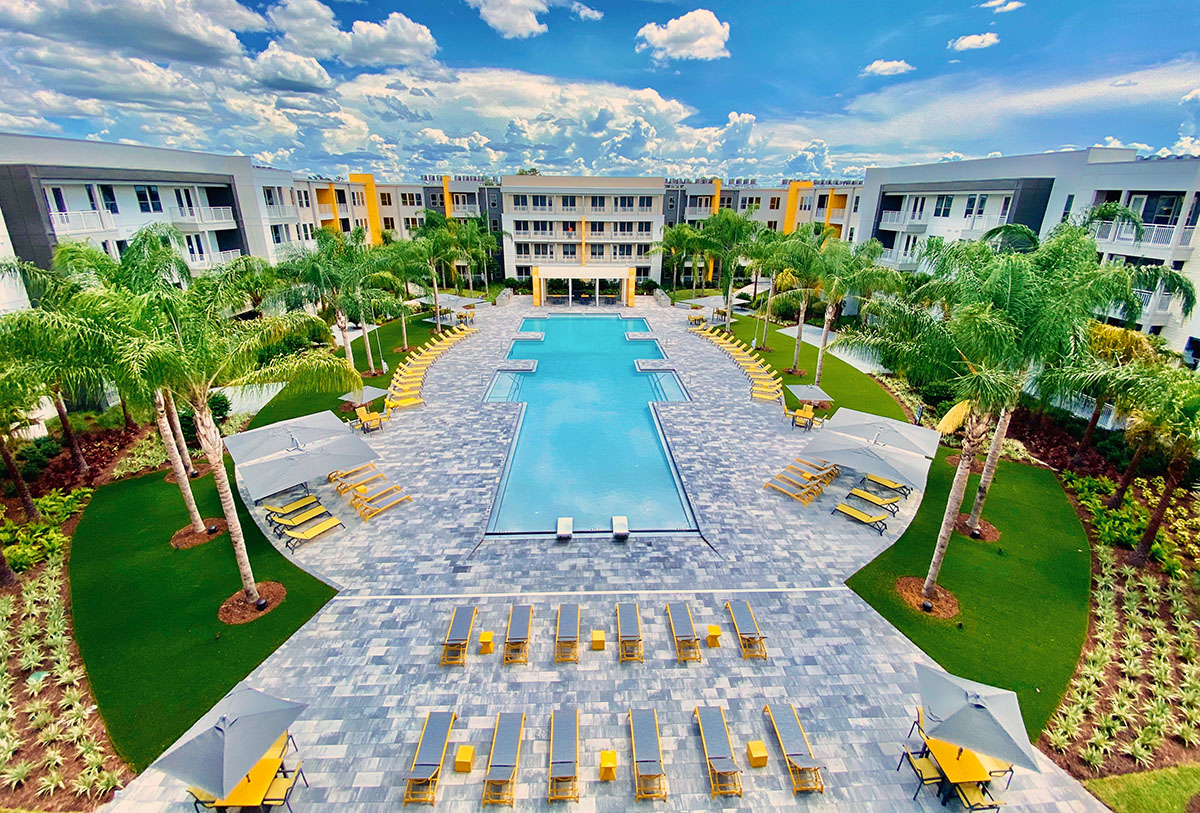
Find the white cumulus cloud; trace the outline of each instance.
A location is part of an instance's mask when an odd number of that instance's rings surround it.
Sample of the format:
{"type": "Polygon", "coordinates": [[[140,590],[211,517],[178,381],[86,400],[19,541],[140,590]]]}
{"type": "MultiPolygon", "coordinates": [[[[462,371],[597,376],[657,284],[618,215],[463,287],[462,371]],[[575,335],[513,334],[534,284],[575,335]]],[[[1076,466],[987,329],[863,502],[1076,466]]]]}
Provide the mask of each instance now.
{"type": "Polygon", "coordinates": [[[1010,12],[1025,6],[1026,4],[1017,0],[986,0],[988,1],[980,4],[982,8],[990,8],[996,14],[1010,12]]]}
{"type": "Polygon", "coordinates": [[[890,76],[903,74],[916,70],[913,66],[903,59],[899,60],[890,60],[876,59],[861,70],[860,77],[865,76],[890,76]]]}
{"type": "Polygon", "coordinates": [[[544,0],[465,0],[472,7],[478,9],[482,20],[506,39],[521,39],[544,33],[548,28],[537,16],[548,11],[548,3],[544,0]]]}
{"type": "Polygon", "coordinates": [[[603,12],[588,6],[578,0],[575,0],[570,7],[572,14],[581,20],[588,21],[597,21],[603,18],[603,12]]]}
{"type": "Polygon", "coordinates": [[[637,32],[636,38],[640,40],[636,48],[638,52],[651,48],[651,57],[657,61],[677,59],[713,60],[731,56],[726,47],[730,31],[730,25],[719,20],[713,12],[707,9],[697,9],[669,21],[664,27],[652,22],[645,25],[637,32]]]}
{"type": "Polygon", "coordinates": [[[332,86],[332,80],[322,65],[314,57],[298,55],[282,48],[273,40],[265,50],[259,53],[252,62],[250,74],[266,87],[279,90],[305,92],[315,92],[325,90],[332,86]]]}
{"type": "Polygon", "coordinates": [[[948,48],[957,51],[973,50],[991,47],[999,43],[1000,39],[996,33],[992,32],[987,32],[983,34],[966,35],[961,36],[948,42],[948,48]]]}
{"type": "Polygon", "coordinates": [[[331,8],[318,0],[283,0],[268,10],[267,14],[274,28],[283,33],[283,45],[293,52],[319,58],[335,57],[348,66],[379,65],[407,65],[431,61],[438,48],[435,38],[427,27],[398,12],[392,12],[382,23],[360,20],[354,21],[349,31],[342,30],[331,8]]]}

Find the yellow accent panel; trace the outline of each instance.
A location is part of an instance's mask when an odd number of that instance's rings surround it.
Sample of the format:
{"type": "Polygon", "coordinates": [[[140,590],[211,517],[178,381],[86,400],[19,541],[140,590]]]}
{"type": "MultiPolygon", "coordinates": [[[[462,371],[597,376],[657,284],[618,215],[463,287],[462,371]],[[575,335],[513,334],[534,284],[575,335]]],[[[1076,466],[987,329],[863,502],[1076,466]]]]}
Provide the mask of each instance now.
{"type": "Polygon", "coordinates": [[[720,196],[722,185],[721,179],[714,179],[714,191],[712,199],[712,214],[716,214],[720,207],[720,196]]]}
{"type": "Polygon", "coordinates": [[[626,297],[626,304],[631,307],[634,305],[634,298],[636,290],[636,270],[633,268],[629,268],[628,271],[626,297]]]}
{"type": "Polygon", "coordinates": [[[798,203],[798,199],[801,182],[794,181],[789,183],[782,229],[783,234],[789,234],[794,231],[795,219],[795,214],[798,203]]]}
{"type": "Polygon", "coordinates": [[[351,173],[348,177],[351,182],[364,184],[364,191],[367,203],[369,231],[371,244],[377,245],[382,242],[382,229],[378,203],[378,197],[375,185],[375,179],[373,173],[351,173]]]}
{"type": "Polygon", "coordinates": [[[848,196],[845,194],[836,194],[831,192],[826,210],[825,224],[830,224],[832,211],[839,208],[844,209],[847,207],[848,196]]]}
{"type": "Polygon", "coordinates": [[[581,240],[580,255],[581,265],[586,265],[587,257],[587,252],[586,233],[587,223],[586,218],[581,217],[580,222],[580,236],[581,240]]]}
{"type": "Polygon", "coordinates": [[[540,278],[538,266],[531,269],[531,275],[533,299],[533,305],[536,307],[541,306],[542,302],[540,278]]]}
{"type": "Polygon", "coordinates": [[[707,257],[707,267],[706,282],[713,282],[714,270],[714,263],[712,257],[707,257]]]}
{"type": "Polygon", "coordinates": [[[452,199],[450,189],[450,176],[446,175],[442,175],[442,183],[444,195],[444,204],[446,216],[448,218],[453,216],[453,212],[452,199]]]}

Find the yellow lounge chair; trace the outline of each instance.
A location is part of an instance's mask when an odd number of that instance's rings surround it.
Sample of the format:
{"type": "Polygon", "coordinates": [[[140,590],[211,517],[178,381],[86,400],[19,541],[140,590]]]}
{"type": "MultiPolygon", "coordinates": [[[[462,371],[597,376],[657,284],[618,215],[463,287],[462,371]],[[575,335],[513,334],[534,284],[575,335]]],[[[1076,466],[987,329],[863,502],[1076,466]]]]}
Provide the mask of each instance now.
{"type": "Polygon", "coordinates": [[[552,711],[549,759],[548,801],[579,801],[578,774],[578,709],[552,711]]]}
{"type": "Polygon", "coordinates": [[[402,410],[424,405],[423,399],[419,397],[414,397],[410,396],[396,400],[386,399],[385,404],[386,411],[383,417],[385,421],[390,420],[392,411],[402,410]]]}
{"type": "Polygon", "coordinates": [[[436,790],[449,741],[451,729],[456,718],[455,712],[445,711],[429,712],[423,725],[415,756],[407,778],[403,804],[414,802],[435,804],[436,790]]]}
{"type": "Polygon", "coordinates": [[[268,520],[272,523],[272,528],[277,536],[281,536],[284,528],[296,528],[311,520],[329,513],[327,509],[319,503],[293,516],[269,516],[268,520]]]}
{"type": "Polygon", "coordinates": [[[898,513],[900,496],[884,498],[860,488],[853,488],[848,495],[861,499],[879,508],[883,508],[894,516],[898,513]]]}
{"type": "Polygon", "coordinates": [[[369,471],[372,472],[376,471],[376,465],[373,463],[367,463],[351,469],[334,471],[329,473],[328,480],[331,484],[337,481],[343,481],[352,476],[369,471]]]}
{"type": "Polygon", "coordinates": [[[618,636],[619,662],[634,661],[643,662],[643,648],[640,621],[640,610],[637,602],[625,602],[616,604],[618,636]]]}
{"type": "Polygon", "coordinates": [[[722,707],[697,706],[694,713],[698,722],[710,783],[711,797],[722,795],[733,795],[742,796],[742,787],[739,770],[734,760],[732,744],[722,707]]]}
{"type": "Polygon", "coordinates": [[[986,790],[977,785],[967,784],[954,784],[954,788],[958,797],[964,808],[969,813],[977,813],[981,811],[999,811],[1005,801],[988,798],[986,790]]]}
{"type": "Polygon", "coordinates": [[[503,664],[528,664],[529,648],[533,610],[532,605],[511,605],[507,628],[503,653],[503,664]]]}
{"type": "Polygon", "coordinates": [[[310,527],[302,530],[283,529],[283,533],[287,538],[285,545],[289,550],[293,550],[300,545],[317,537],[337,527],[344,527],[343,523],[336,517],[331,516],[310,527]]]}
{"type": "Polygon", "coordinates": [[[568,662],[577,663],[579,659],[580,614],[580,608],[578,604],[559,604],[556,625],[555,652],[554,663],[568,662]]]}
{"type": "Polygon", "coordinates": [[[725,605],[730,614],[739,642],[744,659],[768,658],[765,643],[765,636],[760,632],[755,614],[747,601],[743,599],[726,601],[725,605]]]}
{"type": "Polygon", "coordinates": [[[478,611],[474,605],[460,605],[453,609],[449,627],[444,641],[441,662],[441,666],[452,665],[465,666],[467,650],[469,645],[474,621],[478,611]]]}
{"type": "Polygon", "coordinates": [[[363,488],[370,483],[385,479],[383,474],[374,470],[366,476],[353,481],[349,480],[340,481],[335,484],[335,489],[340,495],[344,495],[348,492],[363,488]]]}
{"type": "Polygon", "coordinates": [[[630,709],[629,714],[632,746],[633,766],[635,781],[635,799],[667,799],[666,779],[663,764],[656,709],[630,709]]]}
{"type": "Polygon", "coordinates": [[[699,644],[688,602],[667,602],[666,609],[671,633],[675,646],[677,658],[677,663],[689,661],[700,662],[702,658],[699,644]]]}
{"type": "Polygon", "coordinates": [[[840,475],[840,470],[837,465],[818,459],[815,462],[801,457],[796,457],[793,461],[818,473],[832,473],[833,478],[840,475]]]}
{"type": "Polygon", "coordinates": [[[383,417],[379,413],[373,412],[369,412],[362,406],[356,408],[355,413],[358,419],[359,426],[365,431],[371,431],[372,428],[376,430],[382,429],[383,417]]]}
{"type": "Polygon", "coordinates": [[[821,773],[822,766],[816,762],[810,745],[794,707],[790,703],[787,707],[790,714],[781,710],[780,716],[776,717],[770,705],[765,706],[764,711],[769,717],[785,759],[793,786],[793,792],[810,791],[824,792],[824,785],[821,773]]]}
{"type": "Polygon", "coordinates": [[[413,498],[409,495],[404,495],[385,503],[366,503],[358,505],[356,508],[360,516],[364,521],[368,521],[394,506],[404,502],[411,502],[413,498]]]}
{"type": "Polygon", "coordinates": [[[522,712],[502,712],[497,714],[484,782],[482,804],[503,804],[511,807],[514,803],[515,780],[518,770],[525,716],[522,712]]]}
{"type": "Polygon", "coordinates": [[[356,507],[378,501],[386,497],[390,494],[400,492],[401,490],[400,486],[393,484],[379,484],[379,488],[373,492],[368,493],[366,488],[355,489],[350,492],[349,500],[352,506],[356,507]]]}
{"type": "Polygon", "coordinates": [[[261,507],[267,511],[269,520],[273,515],[280,516],[289,514],[311,505],[317,502],[317,498],[312,495],[307,495],[283,505],[277,505],[262,503],[261,507]]]}
{"type": "Polygon", "coordinates": [[[800,502],[804,505],[808,505],[814,500],[821,495],[822,489],[816,484],[800,488],[794,491],[784,487],[784,485],[777,483],[773,480],[765,483],[763,488],[772,488],[800,502]]]}
{"type": "Polygon", "coordinates": [[[914,490],[910,486],[868,473],[860,482],[860,484],[864,483],[868,481],[900,493],[902,496],[907,497],[914,490]]]}
{"type": "Polygon", "coordinates": [[[890,515],[886,513],[872,516],[844,503],[840,503],[830,512],[831,514],[839,512],[868,526],[875,530],[882,536],[887,529],[886,520],[890,515]]]}
{"type": "Polygon", "coordinates": [[[835,479],[837,472],[830,469],[814,471],[802,466],[798,466],[794,464],[789,464],[785,470],[799,475],[805,480],[811,482],[820,482],[826,484],[830,483],[835,479]]]}

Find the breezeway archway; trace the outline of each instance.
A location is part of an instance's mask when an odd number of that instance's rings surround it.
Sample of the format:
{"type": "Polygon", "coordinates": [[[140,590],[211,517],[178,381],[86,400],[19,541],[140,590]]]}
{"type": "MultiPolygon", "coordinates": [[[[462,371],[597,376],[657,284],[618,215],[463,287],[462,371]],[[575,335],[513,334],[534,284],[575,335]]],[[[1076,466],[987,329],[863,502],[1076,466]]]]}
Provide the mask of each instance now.
{"type": "Polygon", "coordinates": [[[534,266],[531,271],[534,306],[544,306],[549,301],[547,284],[548,280],[567,280],[566,302],[571,303],[574,299],[575,292],[579,292],[597,306],[601,304],[601,281],[616,281],[621,288],[615,303],[633,307],[636,288],[636,270],[632,267],[605,267],[573,265],[534,266]]]}

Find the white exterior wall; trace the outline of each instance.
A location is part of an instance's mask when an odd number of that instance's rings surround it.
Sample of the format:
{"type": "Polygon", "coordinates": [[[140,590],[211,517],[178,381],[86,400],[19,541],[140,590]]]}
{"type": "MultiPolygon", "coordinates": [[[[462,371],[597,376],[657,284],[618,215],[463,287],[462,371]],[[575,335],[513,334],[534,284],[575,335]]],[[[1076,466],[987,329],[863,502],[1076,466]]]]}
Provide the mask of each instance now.
{"type": "MultiPolygon", "coordinates": [[[[19,278],[14,275],[2,275],[0,279],[0,313],[29,308],[29,301],[23,285],[19,278]]],[[[0,264],[16,259],[13,249],[4,221],[3,214],[0,211],[0,264]]]]}

